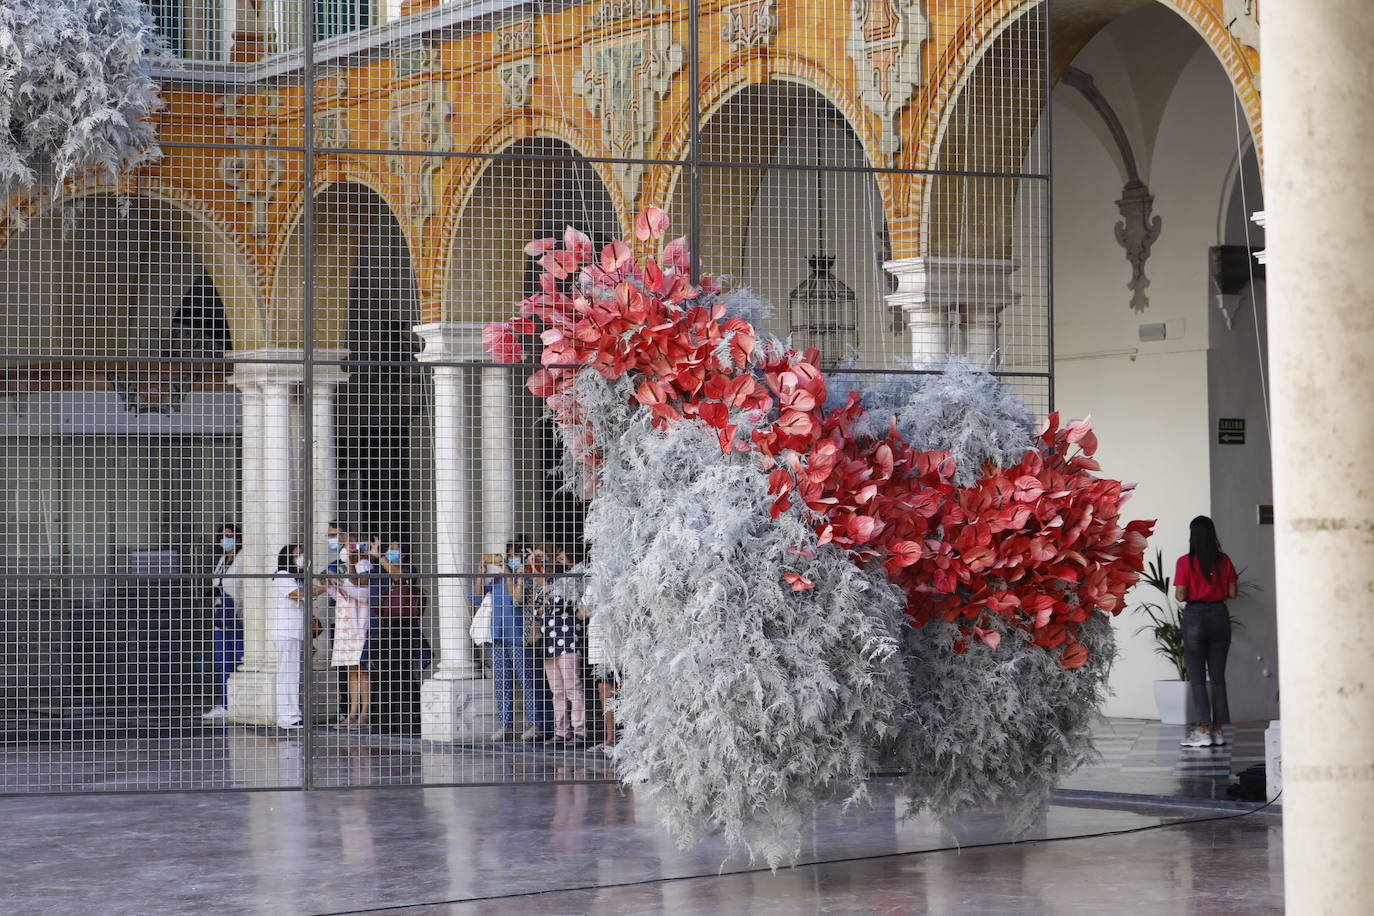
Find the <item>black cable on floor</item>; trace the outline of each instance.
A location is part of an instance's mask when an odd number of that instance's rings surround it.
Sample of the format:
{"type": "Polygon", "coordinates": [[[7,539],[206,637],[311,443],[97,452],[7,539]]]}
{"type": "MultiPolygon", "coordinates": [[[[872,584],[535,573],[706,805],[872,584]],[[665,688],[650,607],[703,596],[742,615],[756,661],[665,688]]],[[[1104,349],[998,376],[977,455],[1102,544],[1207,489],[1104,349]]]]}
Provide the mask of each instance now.
{"type": "MultiPolygon", "coordinates": [[[[1281,790],[1274,798],[1254,808],[1227,814],[1175,820],[1102,832],[1021,840],[1010,840],[827,859],[799,863],[791,868],[800,869],[826,865],[845,864],[938,853],[1015,846],[1027,846],[1059,842],[1123,836],[1172,827],[1237,819],[1255,815],[1273,806],[1282,796],[1281,790]]],[[[759,867],[724,872],[661,877],[614,883],[605,883],[472,897],[379,906],[314,914],[312,916],[363,916],[374,913],[398,912],[419,907],[454,905],[526,898],[554,894],[625,888],[772,872],[771,868],[759,867]]]]}

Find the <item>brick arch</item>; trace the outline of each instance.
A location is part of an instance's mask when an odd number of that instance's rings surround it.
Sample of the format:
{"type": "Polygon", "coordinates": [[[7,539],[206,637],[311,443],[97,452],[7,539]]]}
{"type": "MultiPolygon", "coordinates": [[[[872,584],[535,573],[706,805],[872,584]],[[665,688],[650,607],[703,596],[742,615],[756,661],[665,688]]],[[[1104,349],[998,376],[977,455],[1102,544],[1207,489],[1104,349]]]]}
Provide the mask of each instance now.
{"type": "Polygon", "coordinates": [[[444,205],[434,220],[446,254],[451,248],[452,234],[474,190],[495,159],[482,158],[503,152],[521,140],[546,139],[563,143],[577,155],[587,160],[611,196],[622,233],[628,235],[632,231],[633,215],[630,211],[631,203],[623,199],[605,163],[596,161],[596,157],[604,155],[595,137],[579,128],[574,122],[545,111],[532,114],[515,114],[492,122],[473,141],[465,152],[469,158],[462,159],[455,179],[450,182],[444,205]]]}
{"type": "MultiPolygon", "coordinates": [[[[518,282],[505,291],[513,298],[501,302],[498,312],[482,312],[484,300],[457,292],[454,285],[469,278],[460,258],[474,258],[483,263],[505,265],[493,275],[478,279],[478,286],[487,286],[490,293],[506,282],[492,277],[512,277],[524,270],[514,265],[527,263],[521,250],[530,237],[520,231],[537,232],[543,206],[552,198],[546,196],[566,174],[549,173],[526,182],[517,168],[524,163],[538,168],[545,163],[540,160],[488,158],[469,163],[461,194],[450,199],[452,225],[442,236],[445,249],[434,287],[437,296],[425,305],[424,320],[491,320],[508,315],[510,306],[524,295],[518,282]],[[493,199],[488,181],[497,183],[510,182],[506,189],[513,212],[504,237],[474,230],[470,224],[485,212],[489,218],[493,199]],[[518,166],[511,172],[499,171],[502,165],[518,166]],[[506,275],[505,267],[514,272],[506,275]]],[[[609,237],[625,237],[632,232],[632,217],[628,219],[615,190],[615,184],[599,162],[592,161],[584,151],[551,131],[540,131],[502,137],[499,144],[486,147],[489,152],[503,152],[522,142],[543,142],[559,145],[571,153],[566,163],[576,163],[590,172],[585,179],[595,195],[604,195],[595,205],[595,210],[605,215],[605,223],[596,222],[609,237]]],[[[591,226],[585,228],[596,237],[599,233],[591,226]]]]}
{"type": "MultiPolygon", "coordinates": [[[[289,313],[297,278],[291,275],[303,266],[290,259],[304,216],[304,183],[293,181],[284,195],[285,218],[272,253],[266,280],[263,316],[265,346],[294,346],[298,341],[290,339],[292,327],[281,318],[289,313]]],[[[419,287],[423,240],[405,217],[404,203],[399,196],[399,189],[385,170],[372,167],[385,157],[331,156],[322,160],[311,182],[310,196],[317,198],[335,186],[349,184],[364,187],[375,195],[400,228],[406,247],[411,273],[419,287]]],[[[346,312],[327,305],[323,312],[315,307],[315,345],[317,349],[345,349],[346,312]]],[[[316,250],[316,292],[319,297],[323,289],[321,278],[327,275],[319,266],[324,252],[316,250]]],[[[325,302],[346,302],[346,297],[337,291],[332,298],[324,291],[325,302]]]]}
{"type": "MultiPolygon", "coordinates": [[[[16,201],[12,200],[6,210],[19,216],[26,223],[41,218],[56,208],[83,198],[120,195],[143,198],[161,203],[181,217],[173,227],[195,253],[202,267],[213,281],[223,303],[234,350],[256,346],[261,315],[261,304],[267,288],[267,278],[250,246],[201,200],[185,194],[185,186],[157,177],[139,176],[136,181],[127,178],[117,185],[98,180],[71,183],[59,198],[43,193],[31,193],[16,201]]],[[[5,245],[21,231],[20,223],[12,218],[0,227],[0,246],[5,245]]]]}
{"type": "MultiPolygon", "coordinates": [[[[843,116],[861,145],[869,166],[882,164],[875,119],[849,89],[852,81],[831,72],[811,59],[775,50],[767,55],[749,54],[733,57],[724,65],[703,76],[698,98],[702,129],[738,93],[752,86],[763,85],[776,81],[792,83],[815,91],[843,116]]],[[[685,161],[690,149],[690,119],[693,112],[687,104],[675,109],[669,122],[661,128],[655,158],[680,162],[685,161]]],[[[680,166],[649,166],[641,184],[641,200],[646,203],[663,204],[672,200],[682,170],[680,166]]],[[[874,172],[885,214],[892,215],[898,201],[897,184],[892,173],[874,172]]]]}
{"type": "MultiPolygon", "coordinates": [[[[922,170],[941,168],[947,130],[962,101],[962,90],[999,38],[1034,8],[1041,6],[1046,0],[983,0],[966,18],[955,33],[958,40],[951,42],[931,67],[932,76],[919,109],[922,113],[904,166],[922,170]]],[[[1198,33],[1221,65],[1243,107],[1262,167],[1263,163],[1262,121],[1256,69],[1245,51],[1230,34],[1211,0],[1151,0],[1175,12],[1198,33]]],[[[929,237],[932,178],[917,175],[908,187],[910,196],[904,208],[907,212],[919,211],[919,225],[911,226],[894,241],[903,249],[898,256],[926,253],[929,237]]]]}

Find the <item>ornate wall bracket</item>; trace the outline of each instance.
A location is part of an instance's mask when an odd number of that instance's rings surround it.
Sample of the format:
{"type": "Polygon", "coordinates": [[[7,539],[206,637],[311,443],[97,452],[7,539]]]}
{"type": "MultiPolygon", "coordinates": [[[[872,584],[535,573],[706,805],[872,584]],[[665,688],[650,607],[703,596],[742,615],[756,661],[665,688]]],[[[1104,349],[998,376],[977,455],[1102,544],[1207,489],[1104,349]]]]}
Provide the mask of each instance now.
{"type": "Polygon", "coordinates": [[[856,66],[860,99],[880,119],[882,126],[879,148],[884,155],[892,156],[901,149],[902,142],[897,123],[899,114],[911,100],[917,87],[925,84],[921,55],[929,34],[929,23],[920,0],[851,0],[847,52],[856,66]]]}
{"type": "Polygon", "coordinates": [[[1147,186],[1138,181],[1131,181],[1123,188],[1123,197],[1115,202],[1123,219],[1115,225],[1115,236],[1119,244],[1125,249],[1127,258],[1132,268],[1132,276],[1127,287],[1133,291],[1130,306],[1135,312],[1143,312],[1150,304],[1144,290],[1151,284],[1145,273],[1145,266],[1151,252],[1152,246],[1159,236],[1162,223],[1161,217],[1152,213],[1154,199],[1147,186]]]}
{"type": "MultiPolygon", "coordinates": [[[[573,89],[584,97],[589,111],[599,117],[602,141],[608,156],[643,159],[656,132],[658,103],[667,92],[672,78],[684,66],[685,50],[681,44],[673,41],[671,25],[661,25],[610,41],[596,42],[583,47],[582,67],[574,72],[573,89]]],[[[633,206],[638,196],[638,185],[644,169],[643,165],[631,163],[613,163],[611,169],[624,200],[633,206]]]]}
{"type": "Polygon", "coordinates": [[[1133,291],[1130,306],[1135,312],[1143,312],[1150,304],[1144,290],[1150,285],[1144,270],[1154,243],[1158,238],[1162,227],[1162,217],[1153,214],[1153,196],[1141,178],[1129,138],[1115,111],[1097,86],[1091,75],[1071,66],[1063,73],[1062,82],[1081,93],[1105,123],[1118,149],[1127,178],[1121,197],[1116,203],[1122,219],[1115,227],[1115,237],[1125,251],[1133,272],[1127,287],[1133,291]]]}

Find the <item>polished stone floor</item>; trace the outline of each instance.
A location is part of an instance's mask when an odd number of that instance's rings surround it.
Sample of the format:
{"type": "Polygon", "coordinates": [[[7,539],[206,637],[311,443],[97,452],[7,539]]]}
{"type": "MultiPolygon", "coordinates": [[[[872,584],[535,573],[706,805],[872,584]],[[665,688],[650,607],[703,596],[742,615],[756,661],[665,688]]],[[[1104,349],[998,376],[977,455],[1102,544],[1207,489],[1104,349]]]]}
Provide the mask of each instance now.
{"type": "Polygon", "coordinates": [[[825,811],[808,828],[801,865],[774,873],[754,869],[712,840],[683,852],[654,824],[648,804],[608,783],[520,784],[480,787],[0,798],[6,830],[0,832],[0,912],[12,916],[207,914],[281,916],[399,912],[409,914],[686,914],[903,913],[972,914],[1261,914],[1282,912],[1281,837],[1272,812],[1237,817],[1217,812],[1189,815],[1213,819],[1187,823],[1151,810],[1052,805],[1028,837],[1013,846],[997,812],[978,812],[945,826],[928,817],[900,818],[905,803],[888,780],[874,780],[874,804],[848,813],[825,811]]]}
{"type": "MultiPolygon", "coordinates": [[[[150,789],[299,787],[305,778],[306,747],[302,734],[202,722],[198,719],[124,718],[114,725],[94,717],[14,733],[0,744],[0,793],[19,793],[150,789]]],[[[412,738],[320,728],[312,736],[309,777],[312,785],[325,787],[512,783],[614,778],[606,757],[587,751],[567,751],[522,743],[439,745],[412,738]]],[[[1102,759],[1069,776],[1062,785],[1066,790],[1200,800],[1223,799],[1234,774],[1263,759],[1263,723],[1243,723],[1232,729],[1229,745],[1197,751],[1178,747],[1184,728],[1140,720],[1101,719],[1096,727],[1096,743],[1102,759]]]]}

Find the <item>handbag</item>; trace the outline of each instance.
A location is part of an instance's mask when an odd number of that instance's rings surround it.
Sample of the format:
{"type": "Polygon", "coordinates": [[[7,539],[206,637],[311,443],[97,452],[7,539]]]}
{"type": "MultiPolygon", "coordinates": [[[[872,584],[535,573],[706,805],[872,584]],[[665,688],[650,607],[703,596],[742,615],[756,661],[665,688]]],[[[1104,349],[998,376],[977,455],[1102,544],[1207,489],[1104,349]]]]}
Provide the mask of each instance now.
{"type": "Polygon", "coordinates": [[[530,647],[537,647],[542,642],[542,624],[547,602],[547,595],[541,589],[535,591],[531,609],[525,620],[525,644],[530,647]]]}
{"type": "Polygon", "coordinates": [[[477,645],[490,645],[493,641],[492,624],[493,602],[492,596],[489,591],[483,598],[477,611],[471,621],[469,631],[470,639],[477,645]]]}
{"type": "Polygon", "coordinates": [[[542,639],[542,617],[535,613],[530,613],[526,620],[525,633],[525,644],[530,647],[535,647],[539,645],[542,639]]]}

